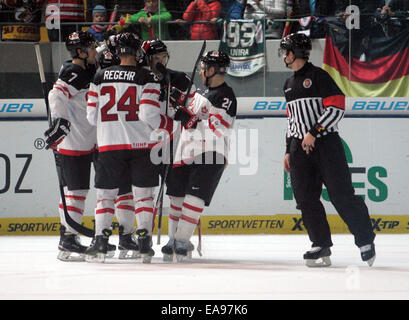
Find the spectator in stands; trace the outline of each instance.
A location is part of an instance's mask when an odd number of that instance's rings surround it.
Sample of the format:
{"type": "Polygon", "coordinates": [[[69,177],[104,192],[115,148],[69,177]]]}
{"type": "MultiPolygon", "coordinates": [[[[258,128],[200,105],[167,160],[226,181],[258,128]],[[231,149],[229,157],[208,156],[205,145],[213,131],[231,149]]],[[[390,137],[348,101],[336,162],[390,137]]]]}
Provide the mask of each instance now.
{"type": "MultiPolygon", "coordinates": [[[[287,0],[286,7],[286,18],[289,19],[295,19],[297,16],[297,6],[296,1],[298,0],[287,0]]],[[[283,33],[283,37],[288,35],[292,33],[296,33],[299,29],[299,25],[298,23],[294,23],[290,21],[287,21],[285,29],[283,33]]]]}
{"type": "Polygon", "coordinates": [[[157,39],[166,40],[170,39],[169,34],[167,22],[173,19],[171,15],[166,8],[163,1],[155,0],[145,0],[145,7],[136,14],[131,15],[130,20],[133,23],[141,23],[142,40],[152,40],[157,39]]]}
{"type": "Polygon", "coordinates": [[[96,39],[100,42],[104,40],[104,36],[103,35],[107,28],[107,25],[101,24],[103,25],[99,24],[99,23],[107,21],[106,16],[106,10],[104,6],[100,5],[96,5],[92,11],[93,21],[95,24],[91,25],[91,27],[87,30],[92,34],[93,34],[96,39]]]}
{"type": "Polygon", "coordinates": [[[221,0],[222,10],[220,17],[223,19],[243,19],[244,12],[247,4],[248,0],[221,0]]]}
{"type": "Polygon", "coordinates": [[[298,14],[300,17],[311,16],[322,17],[329,16],[333,16],[335,13],[335,9],[336,3],[332,0],[294,0],[295,5],[298,6],[298,14]]]}
{"type": "Polygon", "coordinates": [[[390,1],[386,3],[386,4],[382,9],[382,14],[386,14],[393,15],[396,13],[394,12],[402,11],[406,11],[407,14],[409,11],[409,1],[407,0],[390,0],[390,1]]]}
{"type": "Polygon", "coordinates": [[[6,41],[40,41],[40,29],[39,25],[25,25],[29,23],[33,24],[41,22],[41,10],[44,0],[27,0],[23,1],[9,0],[0,0],[0,22],[13,22],[13,24],[4,25],[0,27],[1,40],[6,41]]]}
{"type": "Polygon", "coordinates": [[[391,0],[386,2],[385,6],[380,10],[378,10],[378,14],[376,16],[376,21],[381,25],[386,36],[392,36],[404,30],[408,30],[409,24],[409,0],[391,0]]]}
{"type": "Polygon", "coordinates": [[[216,22],[219,17],[221,13],[221,2],[214,0],[193,0],[189,5],[185,11],[183,15],[183,19],[189,22],[202,21],[202,23],[193,23],[190,28],[190,34],[192,40],[205,40],[218,39],[218,34],[216,22]]]}
{"type": "Polygon", "coordinates": [[[340,16],[345,22],[349,14],[345,12],[346,8],[350,5],[355,5],[359,7],[360,11],[360,29],[353,28],[351,31],[352,33],[351,40],[351,48],[352,56],[359,59],[363,62],[371,61],[371,38],[375,36],[379,36],[379,28],[374,28],[374,20],[376,11],[383,7],[385,2],[382,0],[335,0],[336,4],[336,14],[340,16]]]}
{"type": "Polygon", "coordinates": [[[189,4],[192,0],[177,0],[179,1],[171,0],[164,0],[165,5],[168,10],[172,14],[173,21],[182,23],[174,23],[168,24],[169,33],[171,39],[176,40],[184,40],[189,38],[189,27],[183,20],[183,14],[189,4]]]}
{"type": "Polygon", "coordinates": [[[382,8],[386,2],[383,0],[370,0],[372,1],[364,0],[334,0],[335,4],[335,11],[339,14],[343,15],[344,19],[349,15],[345,13],[346,8],[350,5],[355,5],[359,7],[360,11],[360,20],[361,28],[363,26],[370,27],[370,23],[375,13],[378,8],[382,8]]]}
{"type": "MultiPolygon", "coordinates": [[[[118,5],[119,11],[128,13],[132,14],[138,12],[144,5],[144,0],[84,0],[87,2],[87,6],[89,15],[88,17],[88,21],[92,21],[92,9],[97,5],[103,5],[107,10],[107,19],[109,20],[111,13],[114,9],[115,5],[118,5]]],[[[119,21],[118,16],[115,22],[119,21]]]]}
{"type": "Polygon", "coordinates": [[[336,6],[336,1],[330,0],[295,0],[294,3],[296,7],[297,16],[302,19],[299,20],[300,28],[311,38],[324,38],[326,34],[326,29],[325,20],[323,17],[335,16],[336,6]]]}
{"type": "Polygon", "coordinates": [[[48,36],[50,41],[59,41],[64,42],[68,35],[77,30],[81,30],[82,25],[75,25],[76,22],[85,22],[83,0],[48,0],[47,4],[45,17],[47,26],[55,26],[58,21],[61,23],[69,22],[73,25],[60,25],[60,29],[54,28],[47,28],[48,36]],[[55,9],[52,8],[59,7],[59,16],[55,9]],[[47,25],[47,21],[49,22],[47,25]]]}
{"type": "Polygon", "coordinates": [[[284,22],[277,22],[273,19],[285,19],[286,15],[286,0],[249,0],[247,3],[246,10],[244,14],[244,19],[266,19],[265,37],[272,39],[281,39],[283,31],[284,22]]]}

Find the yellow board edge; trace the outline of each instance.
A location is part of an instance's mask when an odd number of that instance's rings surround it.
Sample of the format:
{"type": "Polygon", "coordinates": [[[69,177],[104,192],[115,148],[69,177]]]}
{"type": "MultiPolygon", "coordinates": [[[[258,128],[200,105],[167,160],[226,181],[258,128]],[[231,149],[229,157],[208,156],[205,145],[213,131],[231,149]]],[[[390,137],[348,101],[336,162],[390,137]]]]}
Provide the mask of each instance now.
{"type": "MultiPolygon", "coordinates": [[[[201,216],[201,231],[203,235],[214,235],[233,234],[237,235],[254,234],[305,234],[306,230],[302,222],[301,215],[283,214],[278,215],[258,216],[201,216]]],[[[59,235],[60,221],[58,217],[33,217],[31,218],[0,218],[0,235],[59,235]]],[[[372,226],[375,233],[385,233],[396,234],[409,233],[409,215],[371,215],[372,226]]],[[[332,234],[343,233],[349,233],[348,228],[338,215],[327,215],[332,234]]],[[[89,228],[94,228],[94,217],[90,217],[85,216],[82,223],[89,228]]],[[[162,220],[162,227],[161,234],[166,236],[168,228],[168,217],[164,216],[162,220]]],[[[112,225],[114,234],[118,234],[118,224],[115,218],[112,225]]],[[[157,234],[157,222],[153,234],[157,234]]]]}

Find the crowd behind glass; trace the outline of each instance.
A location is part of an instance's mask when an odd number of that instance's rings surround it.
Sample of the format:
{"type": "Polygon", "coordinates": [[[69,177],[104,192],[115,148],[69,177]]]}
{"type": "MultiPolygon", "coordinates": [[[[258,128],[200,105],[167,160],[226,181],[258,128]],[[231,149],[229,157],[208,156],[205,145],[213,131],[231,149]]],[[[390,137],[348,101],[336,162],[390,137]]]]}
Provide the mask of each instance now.
{"type": "Polygon", "coordinates": [[[0,23],[3,27],[14,24],[45,27],[47,19],[54,19],[53,10],[56,6],[60,8],[60,29],[47,29],[48,41],[59,41],[72,31],[81,29],[91,31],[101,42],[111,34],[127,29],[138,32],[144,40],[156,39],[169,40],[210,40],[221,39],[222,21],[234,19],[261,19],[265,21],[265,39],[281,39],[287,22],[287,32],[307,32],[311,38],[324,38],[326,33],[327,22],[333,20],[344,21],[348,18],[347,7],[352,4],[359,8],[361,29],[388,36],[405,29],[408,24],[409,0],[302,0],[138,0],[0,0],[0,23]]]}

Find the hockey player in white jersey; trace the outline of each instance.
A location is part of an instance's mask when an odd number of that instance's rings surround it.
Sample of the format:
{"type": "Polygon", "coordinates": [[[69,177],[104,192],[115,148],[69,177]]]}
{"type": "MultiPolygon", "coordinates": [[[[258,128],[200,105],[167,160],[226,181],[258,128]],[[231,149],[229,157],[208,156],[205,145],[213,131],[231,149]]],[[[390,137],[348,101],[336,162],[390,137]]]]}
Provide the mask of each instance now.
{"type": "MultiPolygon", "coordinates": [[[[185,105],[185,99],[187,99],[187,104],[189,104],[196,91],[194,84],[191,87],[189,96],[187,92],[190,86],[191,82],[190,78],[186,73],[166,68],[170,57],[166,44],[160,40],[152,40],[143,42],[142,48],[146,54],[147,63],[152,71],[161,79],[161,94],[160,96],[161,112],[173,117],[175,113],[175,109],[168,106],[168,103],[178,105],[182,104],[185,105]]],[[[172,261],[174,254],[174,237],[180,217],[182,213],[182,209],[183,198],[170,196],[170,208],[168,224],[168,232],[169,242],[161,249],[164,261],[172,261]]],[[[173,131],[174,135],[171,137],[176,146],[179,136],[178,123],[175,122],[173,131]]],[[[162,168],[160,172],[163,180],[165,173],[167,162],[162,168]]],[[[172,146],[168,148],[164,148],[165,152],[171,150],[172,146]]],[[[193,250],[193,244],[189,247],[193,250]]]]}
{"type": "Polygon", "coordinates": [[[209,51],[202,57],[200,74],[202,81],[206,87],[203,91],[198,90],[187,108],[173,104],[177,110],[174,119],[181,122],[183,129],[176,153],[172,170],[170,171],[167,192],[169,196],[179,201],[178,209],[180,213],[174,239],[174,250],[178,261],[183,261],[192,249],[189,240],[193,234],[205,206],[209,206],[214,193],[227,163],[230,130],[231,130],[236,116],[237,102],[233,90],[225,83],[225,74],[230,62],[229,57],[224,53],[217,51],[209,51]]]}
{"type": "Polygon", "coordinates": [[[154,189],[158,184],[159,179],[157,167],[153,164],[150,158],[150,149],[158,142],[151,140],[152,131],[159,129],[171,131],[173,126],[173,120],[160,112],[159,96],[160,92],[160,85],[150,71],[137,66],[141,42],[135,34],[126,32],[116,36],[116,49],[121,61],[120,66],[114,66],[98,71],[89,89],[87,117],[89,122],[97,127],[97,141],[99,153],[96,165],[95,187],[97,188],[97,204],[95,212],[96,234],[96,241],[93,247],[89,248],[86,253],[90,260],[103,261],[107,252],[107,246],[114,210],[114,202],[122,182],[127,176],[131,176],[135,212],[138,226],[137,230],[139,249],[145,263],[149,263],[154,253],[152,249],[152,237],[154,189]]]}
{"type": "MultiPolygon", "coordinates": [[[[80,31],[69,34],[66,43],[66,47],[72,57],[72,61],[68,61],[63,64],[59,73],[58,78],[48,95],[52,122],[52,127],[45,132],[46,140],[46,148],[56,149],[58,157],[58,164],[61,168],[67,210],[69,215],[77,223],[81,223],[86,198],[89,190],[90,170],[93,159],[96,142],[96,129],[88,123],[86,116],[87,101],[86,97],[90,82],[95,73],[96,53],[94,37],[88,33],[80,31]]],[[[68,225],[65,219],[62,201],[59,206],[61,225],[58,259],[66,261],[71,260],[83,260],[86,247],[80,244],[77,231],[68,225]]]]}
{"type": "MultiPolygon", "coordinates": [[[[119,242],[118,246],[119,252],[118,259],[135,259],[140,257],[139,248],[137,241],[134,236],[134,232],[135,216],[133,200],[131,179],[128,175],[119,190],[117,197],[115,200],[115,213],[119,226],[119,242]]],[[[100,44],[97,50],[97,61],[99,69],[103,69],[120,64],[120,60],[116,53],[115,46],[115,36],[113,35],[105,42],[100,44]]],[[[108,242],[108,249],[107,258],[112,257],[115,252],[116,247],[108,242]]]]}

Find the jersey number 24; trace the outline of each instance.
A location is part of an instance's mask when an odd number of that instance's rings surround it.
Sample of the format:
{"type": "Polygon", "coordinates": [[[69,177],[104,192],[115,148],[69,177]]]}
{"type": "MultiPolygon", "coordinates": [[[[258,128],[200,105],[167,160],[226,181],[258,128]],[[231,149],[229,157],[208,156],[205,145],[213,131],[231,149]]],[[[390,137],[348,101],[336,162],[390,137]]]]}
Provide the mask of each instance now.
{"type": "Polygon", "coordinates": [[[126,111],[127,113],[125,117],[125,121],[138,121],[139,103],[138,105],[137,100],[136,87],[129,87],[119,99],[117,103],[116,98],[116,91],[115,87],[111,86],[104,86],[101,90],[101,96],[109,95],[109,100],[101,109],[101,121],[118,121],[118,114],[113,112],[109,112],[116,104],[117,108],[117,111],[126,111]]]}

